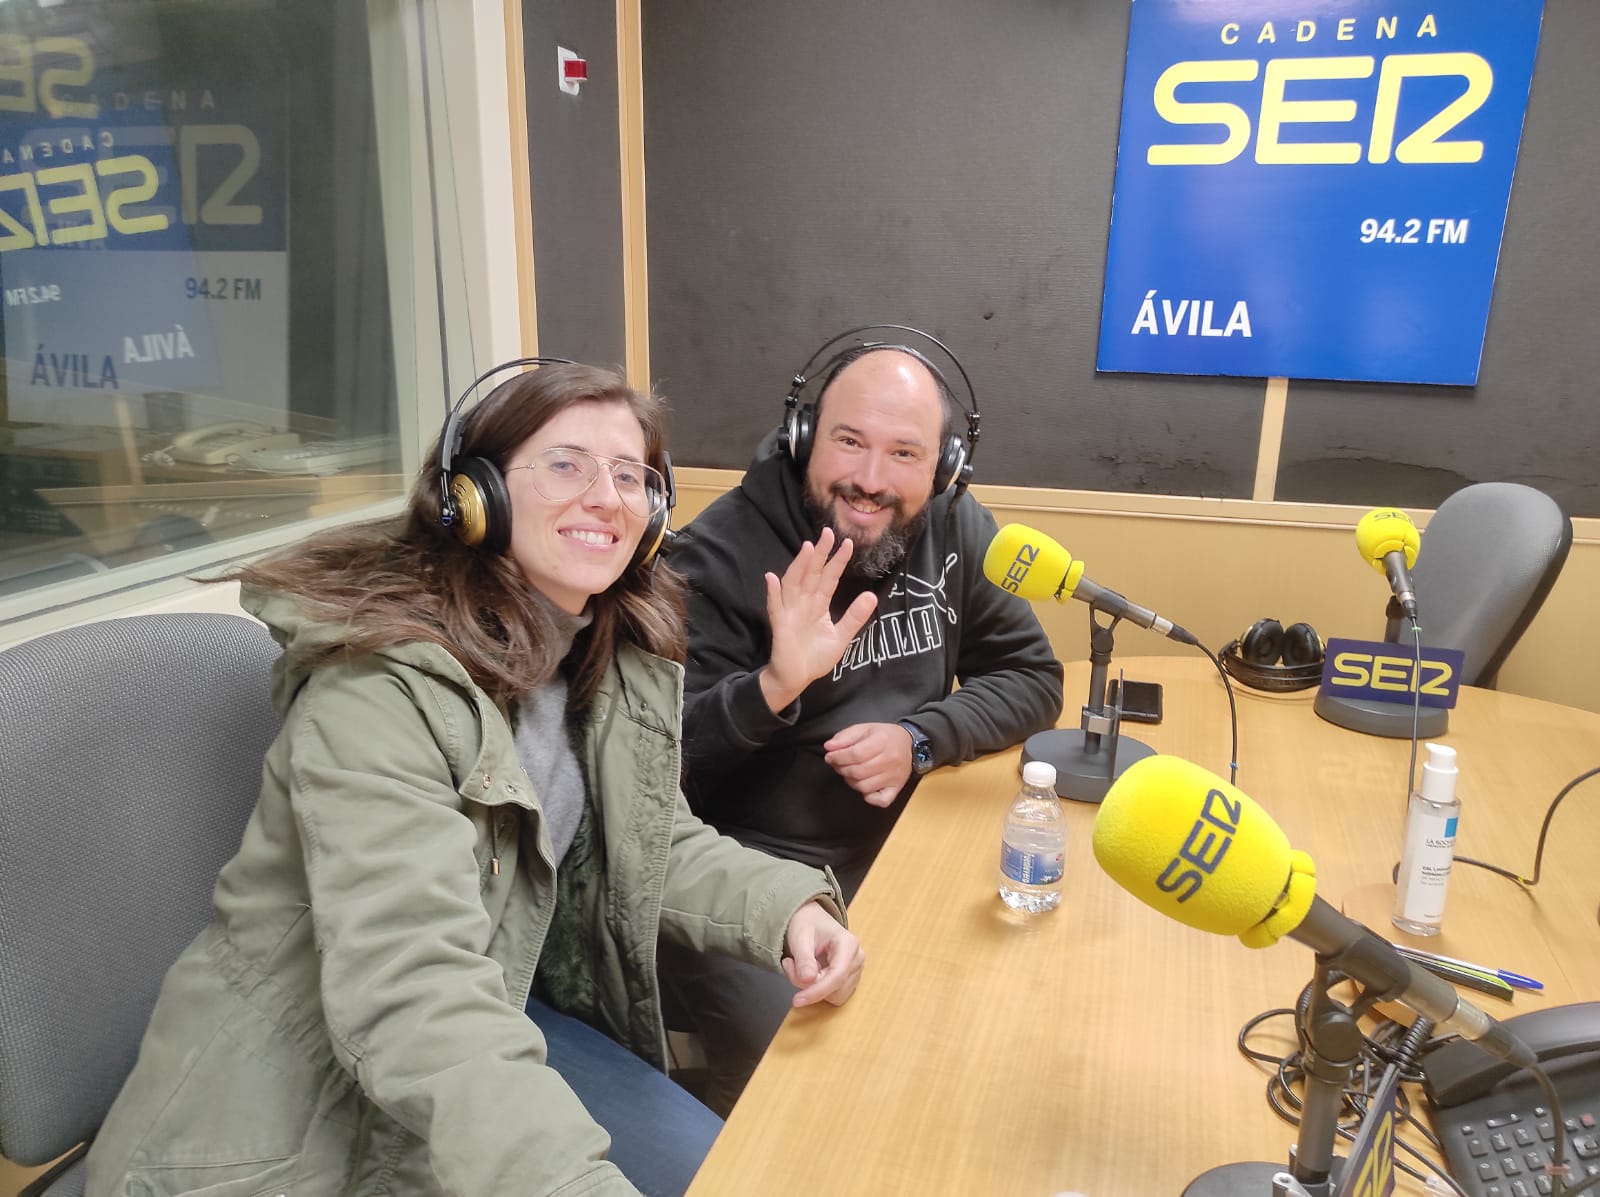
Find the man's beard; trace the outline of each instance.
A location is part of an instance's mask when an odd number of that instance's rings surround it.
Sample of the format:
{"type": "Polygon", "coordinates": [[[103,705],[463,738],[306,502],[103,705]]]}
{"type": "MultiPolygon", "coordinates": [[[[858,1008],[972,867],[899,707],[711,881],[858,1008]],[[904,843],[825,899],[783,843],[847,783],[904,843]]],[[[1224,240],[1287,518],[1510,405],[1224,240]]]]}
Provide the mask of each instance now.
{"type": "Polygon", "coordinates": [[[924,528],[928,514],[927,503],[910,518],[903,515],[903,500],[886,492],[873,494],[847,483],[838,483],[832,488],[827,502],[819,504],[809,487],[804,488],[803,504],[809,522],[818,533],[825,527],[832,528],[837,543],[845,539],[852,540],[853,552],[844,574],[859,580],[875,581],[887,575],[901,564],[924,528]],[[835,520],[832,503],[834,497],[848,501],[868,501],[892,510],[891,522],[871,544],[863,543],[856,534],[835,520]]]}

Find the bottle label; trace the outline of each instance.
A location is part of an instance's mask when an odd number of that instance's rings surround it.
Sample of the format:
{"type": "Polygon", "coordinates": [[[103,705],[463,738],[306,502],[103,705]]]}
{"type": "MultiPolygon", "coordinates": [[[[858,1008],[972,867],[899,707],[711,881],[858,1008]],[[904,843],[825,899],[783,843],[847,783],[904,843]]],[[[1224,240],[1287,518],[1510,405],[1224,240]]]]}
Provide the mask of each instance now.
{"type": "Polygon", "coordinates": [[[1458,816],[1438,817],[1413,814],[1402,859],[1397,907],[1400,917],[1422,924],[1435,925],[1442,921],[1458,821],[1458,816]]]}
{"type": "Polygon", "coordinates": [[[1025,852],[1002,842],[1001,853],[1001,871],[1006,878],[1019,884],[1030,885],[1050,885],[1059,882],[1064,874],[1064,852],[1049,854],[1025,852]]]}

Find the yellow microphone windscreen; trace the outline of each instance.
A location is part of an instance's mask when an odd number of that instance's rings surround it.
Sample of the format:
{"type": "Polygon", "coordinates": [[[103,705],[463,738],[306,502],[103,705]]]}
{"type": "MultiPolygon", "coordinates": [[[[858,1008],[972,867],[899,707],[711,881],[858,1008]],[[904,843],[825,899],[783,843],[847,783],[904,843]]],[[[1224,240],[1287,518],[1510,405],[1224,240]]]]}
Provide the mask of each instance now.
{"type": "Polygon", "coordinates": [[[1178,757],[1157,755],[1135,762],[1112,784],[1097,814],[1093,830],[1093,852],[1100,865],[1119,885],[1153,908],[1186,925],[1218,934],[1239,935],[1262,923],[1279,903],[1291,875],[1291,849],[1283,832],[1258,804],[1227,782],[1199,766],[1178,757]]]}
{"type": "Polygon", "coordinates": [[[1390,552],[1403,551],[1408,569],[1413,565],[1420,545],[1420,536],[1413,522],[1406,513],[1397,509],[1376,509],[1363,516],[1356,526],[1356,537],[1358,549],[1362,557],[1380,571],[1384,570],[1383,560],[1390,552]]]}
{"type": "Polygon", "coordinates": [[[1028,600],[1055,598],[1074,563],[1072,556],[1063,546],[1045,534],[1021,524],[1010,523],[1000,529],[986,551],[983,563],[984,576],[997,586],[1028,600]]]}

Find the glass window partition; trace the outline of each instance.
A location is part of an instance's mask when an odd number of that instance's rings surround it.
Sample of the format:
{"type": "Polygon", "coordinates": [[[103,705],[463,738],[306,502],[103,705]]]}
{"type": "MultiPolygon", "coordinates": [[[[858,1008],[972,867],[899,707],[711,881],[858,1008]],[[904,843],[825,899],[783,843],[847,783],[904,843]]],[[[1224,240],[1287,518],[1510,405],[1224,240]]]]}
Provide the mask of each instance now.
{"type": "Polygon", "coordinates": [[[355,0],[25,0],[0,5],[0,291],[6,363],[0,381],[0,625],[111,591],[183,575],[299,535],[317,523],[395,507],[436,424],[442,381],[447,324],[470,328],[460,243],[441,244],[439,209],[456,210],[448,121],[436,110],[442,97],[436,6],[355,0]]]}

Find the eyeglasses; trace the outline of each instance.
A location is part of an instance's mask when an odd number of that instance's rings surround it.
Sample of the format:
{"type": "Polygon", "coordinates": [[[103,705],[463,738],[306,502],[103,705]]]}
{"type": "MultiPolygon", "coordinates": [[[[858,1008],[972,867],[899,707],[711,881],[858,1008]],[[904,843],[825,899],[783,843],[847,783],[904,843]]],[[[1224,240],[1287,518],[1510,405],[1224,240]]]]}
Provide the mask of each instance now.
{"type": "Polygon", "coordinates": [[[655,469],[641,462],[597,455],[580,449],[555,447],[541,452],[534,461],[506,470],[526,469],[531,472],[534,488],[546,500],[557,503],[569,501],[586,492],[596,482],[602,464],[610,474],[613,486],[624,506],[635,515],[648,518],[661,510],[667,501],[667,487],[662,475],[655,469]]]}

